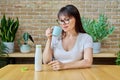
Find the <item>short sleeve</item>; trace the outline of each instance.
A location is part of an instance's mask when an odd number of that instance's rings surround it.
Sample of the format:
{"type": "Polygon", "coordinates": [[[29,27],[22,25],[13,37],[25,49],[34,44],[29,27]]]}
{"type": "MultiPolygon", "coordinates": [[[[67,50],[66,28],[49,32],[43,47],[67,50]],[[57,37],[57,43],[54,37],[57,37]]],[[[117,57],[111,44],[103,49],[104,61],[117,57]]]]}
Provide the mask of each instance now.
{"type": "Polygon", "coordinates": [[[87,36],[84,43],[84,49],[89,48],[93,48],[93,40],[91,36],[89,35],[87,35],[87,36]]]}

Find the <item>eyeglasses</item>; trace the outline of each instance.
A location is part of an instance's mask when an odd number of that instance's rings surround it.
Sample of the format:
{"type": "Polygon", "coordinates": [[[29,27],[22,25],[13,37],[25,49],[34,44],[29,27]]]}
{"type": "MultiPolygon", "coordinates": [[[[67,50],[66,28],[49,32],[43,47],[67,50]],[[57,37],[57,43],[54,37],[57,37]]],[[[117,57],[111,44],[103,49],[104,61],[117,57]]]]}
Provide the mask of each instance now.
{"type": "Polygon", "coordinates": [[[57,19],[59,20],[55,20],[59,23],[58,24],[64,25],[62,24],[69,24],[70,22],[70,18],[62,20],[57,19]]]}

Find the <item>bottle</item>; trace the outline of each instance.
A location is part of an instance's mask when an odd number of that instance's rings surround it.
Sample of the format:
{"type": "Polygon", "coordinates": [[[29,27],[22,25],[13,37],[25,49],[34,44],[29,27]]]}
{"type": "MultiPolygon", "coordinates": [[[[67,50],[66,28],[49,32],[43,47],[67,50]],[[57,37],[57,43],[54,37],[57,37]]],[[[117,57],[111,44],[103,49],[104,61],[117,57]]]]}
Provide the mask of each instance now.
{"type": "Polygon", "coordinates": [[[41,45],[36,45],[35,56],[35,71],[41,71],[42,69],[42,50],[41,45]]]}

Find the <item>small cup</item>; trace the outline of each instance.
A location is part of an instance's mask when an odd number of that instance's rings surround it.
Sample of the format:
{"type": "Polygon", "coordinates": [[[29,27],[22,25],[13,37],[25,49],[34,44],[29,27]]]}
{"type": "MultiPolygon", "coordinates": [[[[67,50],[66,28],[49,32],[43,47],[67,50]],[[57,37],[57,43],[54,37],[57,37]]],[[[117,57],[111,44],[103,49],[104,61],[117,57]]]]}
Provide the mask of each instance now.
{"type": "Polygon", "coordinates": [[[61,27],[57,26],[53,26],[53,30],[52,35],[57,37],[61,35],[62,29],[61,27]]]}

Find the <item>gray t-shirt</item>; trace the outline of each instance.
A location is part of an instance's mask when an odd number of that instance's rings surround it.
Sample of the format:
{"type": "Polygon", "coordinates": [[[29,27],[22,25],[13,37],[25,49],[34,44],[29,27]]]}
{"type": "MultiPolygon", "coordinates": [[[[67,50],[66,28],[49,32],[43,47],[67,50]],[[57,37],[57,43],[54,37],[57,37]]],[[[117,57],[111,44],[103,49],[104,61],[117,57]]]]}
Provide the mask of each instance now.
{"type": "Polygon", "coordinates": [[[86,33],[79,33],[76,40],[74,47],[70,50],[68,51],[64,50],[63,46],[62,45],[62,41],[60,37],[54,37],[53,35],[52,39],[51,46],[53,50],[53,54],[55,59],[61,62],[65,63],[74,61],[81,60],[83,58],[84,50],[87,48],[92,48],[93,46],[93,41],[91,36],[86,33]]]}

